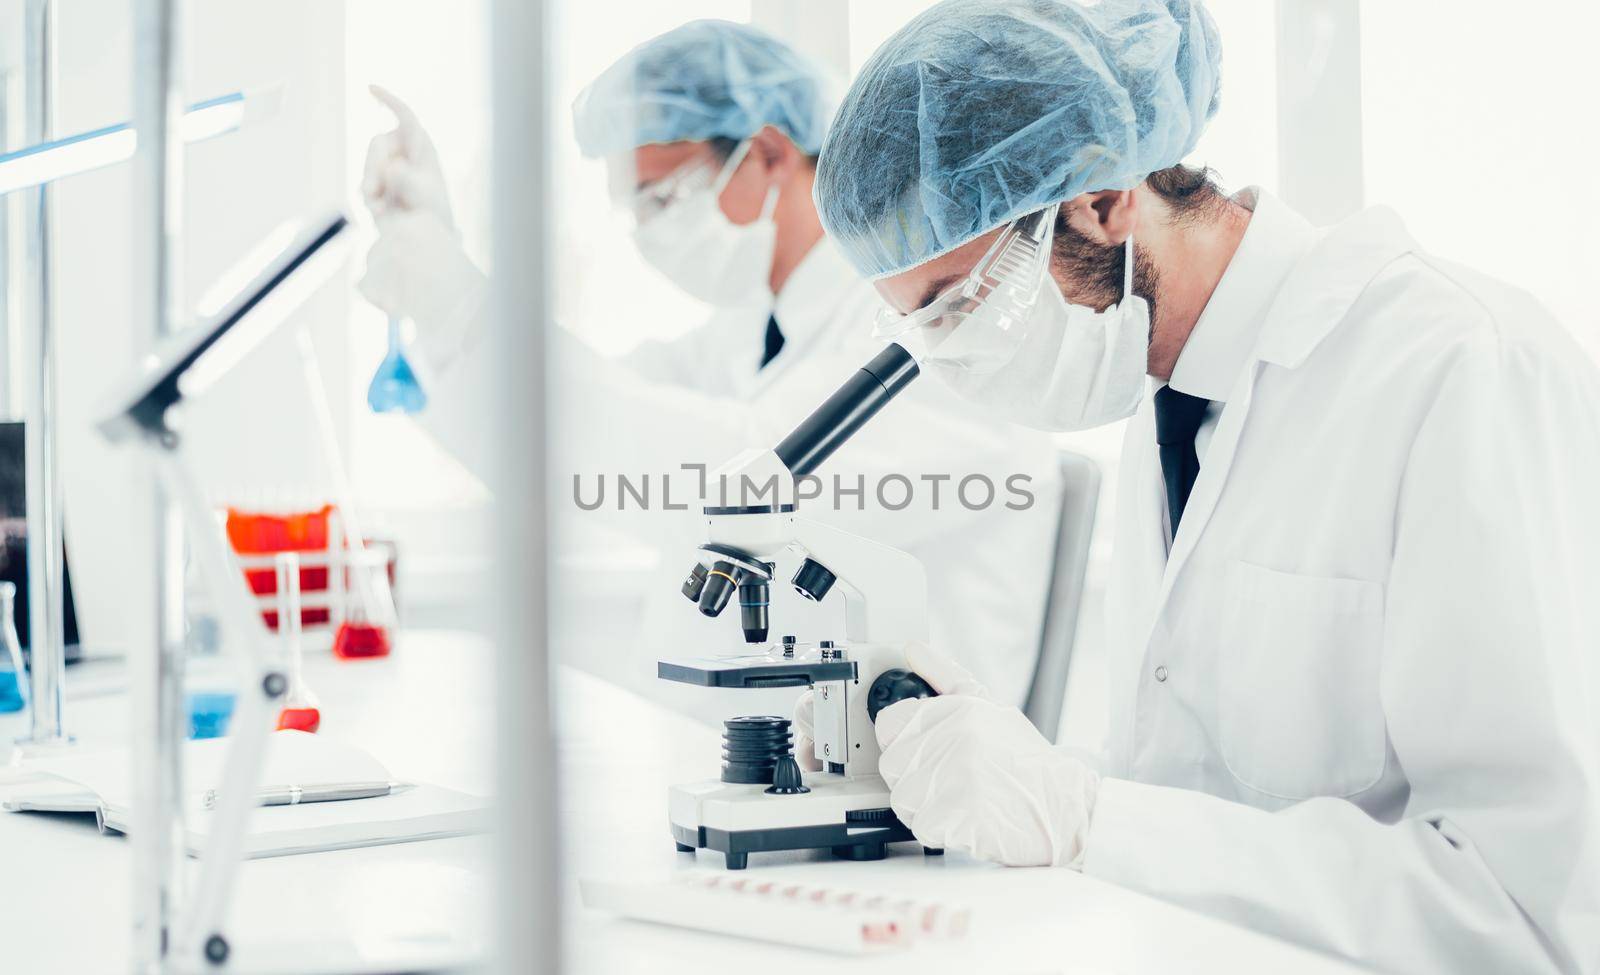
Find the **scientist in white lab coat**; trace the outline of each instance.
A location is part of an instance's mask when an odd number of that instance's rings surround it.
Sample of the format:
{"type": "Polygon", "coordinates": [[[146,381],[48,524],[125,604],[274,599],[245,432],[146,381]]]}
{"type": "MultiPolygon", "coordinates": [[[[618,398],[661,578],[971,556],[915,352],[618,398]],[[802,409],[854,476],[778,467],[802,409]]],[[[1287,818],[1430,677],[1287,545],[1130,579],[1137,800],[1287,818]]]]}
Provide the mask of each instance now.
{"type": "MultiPolygon", "coordinates": [[[[1391,972],[1600,972],[1600,380],[1591,361],[1531,295],[1423,252],[1391,211],[1376,207],[1323,230],[1259,189],[1224,197],[1203,172],[1179,166],[1218,104],[1220,53],[1215,23],[1195,0],[945,0],[911,22],[875,52],[847,93],[822,151],[815,189],[824,226],[894,310],[888,323],[974,406],[1048,429],[1073,429],[1133,414],[1123,456],[1109,600],[1111,700],[1108,750],[1099,765],[1048,745],[1012,708],[986,700],[981,685],[935,657],[917,663],[945,695],[893,705],[876,722],[894,808],[922,842],[1013,864],[1065,866],[1391,972]],[[991,290],[975,297],[966,282],[993,246],[1045,237],[1050,261],[1005,261],[991,290]]],[[[1545,205],[1538,196],[1487,200],[1511,229],[1517,205],[1545,205]]]]}
{"type": "MultiPolygon", "coordinates": [[[[584,89],[573,108],[576,136],[585,155],[606,161],[615,199],[636,217],[634,239],[644,257],[683,289],[716,307],[710,321],[674,341],[646,341],[614,367],[559,329],[551,329],[554,429],[606,429],[614,436],[565,438],[555,463],[591,477],[602,470],[679,472],[680,462],[718,463],[752,444],[774,444],[878,349],[868,330],[881,302],[824,235],[811,197],[816,155],[837,96],[821,70],[777,39],[745,24],[697,20],[646,42],[625,55],[584,89]]],[[[902,397],[829,461],[820,496],[807,503],[807,514],[918,555],[928,571],[932,639],[975,670],[1009,703],[1024,701],[1037,657],[1060,502],[1056,454],[1044,434],[972,415],[947,391],[930,382],[902,397]],[[992,499],[980,484],[960,484],[975,472],[995,488],[992,499]]],[[[363,187],[381,230],[361,288],[375,304],[418,323],[417,351],[447,380],[474,341],[484,279],[456,243],[436,151],[407,106],[380,90],[402,123],[371,145],[363,187]]],[[[731,622],[700,620],[677,594],[680,555],[687,559],[697,538],[666,554],[668,575],[646,615],[652,635],[699,626],[706,639],[738,640],[731,622]]],[[[460,404],[466,398],[445,387],[420,419],[471,466],[482,423],[460,404]]],[[[630,665],[649,694],[668,694],[650,668],[630,665]]],[[[692,515],[663,511],[653,527],[697,525],[692,515]]],[[[677,501],[694,500],[693,476],[681,474],[677,501]]],[[[774,610],[775,634],[793,631],[793,617],[774,610]]],[[[843,635],[802,631],[802,640],[843,635]]]]}

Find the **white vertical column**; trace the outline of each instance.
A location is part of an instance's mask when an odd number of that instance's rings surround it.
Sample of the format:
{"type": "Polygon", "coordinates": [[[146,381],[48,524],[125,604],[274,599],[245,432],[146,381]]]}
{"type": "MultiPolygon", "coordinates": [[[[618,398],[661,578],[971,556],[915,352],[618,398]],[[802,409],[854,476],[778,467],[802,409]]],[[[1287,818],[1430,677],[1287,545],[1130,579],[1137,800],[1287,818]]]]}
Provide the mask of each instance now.
{"type": "MultiPolygon", "coordinates": [[[[170,956],[176,912],[182,901],[183,856],[182,745],[185,735],[183,698],[183,540],[179,515],[158,484],[152,461],[146,461],[154,516],[150,522],[155,561],[145,594],[158,606],[153,632],[130,639],[131,700],[131,739],[134,755],[134,865],[132,890],[134,970],[141,973],[167,972],[175,966],[170,956]]],[[[178,321],[181,290],[178,285],[182,190],[182,0],[139,0],[134,4],[133,119],[139,142],[133,165],[132,316],[138,345],[150,350],[178,321]]]]}
{"type": "Polygon", "coordinates": [[[551,723],[547,612],[545,462],[546,431],[544,333],[549,324],[551,301],[546,219],[550,213],[549,92],[549,5],[526,0],[494,0],[492,7],[492,188],[494,207],[489,336],[492,366],[486,406],[492,425],[495,463],[489,472],[495,533],[490,615],[496,647],[496,729],[498,779],[494,970],[507,973],[555,973],[560,966],[557,823],[557,773],[551,723]]]}
{"type": "Polygon", "coordinates": [[[1277,0],[1278,139],[1280,192],[1284,200],[1317,224],[1333,224],[1364,206],[1359,0],[1277,0]]]}
{"type": "Polygon", "coordinates": [[[850,64],[848,0],[751,0],[751,23],[784,40],[802,52],[832,69],[842,81],[849,78],[850,64]]]}
{"type": "MultiPolygon", "coordinates": [[[[19,252],[15,235],[18,229],[10,217],[10,199],[0,199],[0,418],[17,419],[24,415],[23,383],[21,366],[24,360],[22,342],[24,330],[18,300],[21,268],[15,258],[19,252]]],[[[21,144],[22,86],[17,67],[0,66],[0,152],[21,144]]]]}
{"type": "MultiPolygon", "coordinates": [[[[28,748],[50,748],[70,743],[62,719],[62,688],[65,662],[62,515],[59,463],[57,348],[54,335],[50,186],[44,184],[26,193],[22,207],[24,264],[22,301],[29,335],[25,452],[30,676],[28,748]]],[[[47,140],[54,135],[55,21],[53,0],[28,0],[24,16],[25,140],[30,144],[47,140]]]]}

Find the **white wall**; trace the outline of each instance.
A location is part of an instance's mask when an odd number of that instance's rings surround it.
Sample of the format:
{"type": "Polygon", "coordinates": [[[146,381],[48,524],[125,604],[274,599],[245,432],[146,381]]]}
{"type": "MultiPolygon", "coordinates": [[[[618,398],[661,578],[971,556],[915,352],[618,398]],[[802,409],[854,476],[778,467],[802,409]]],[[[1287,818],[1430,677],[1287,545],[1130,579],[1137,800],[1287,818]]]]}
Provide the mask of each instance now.
{"type": "Polygon", "coordinates": [[[1600,91],[1600,61],[1595,54],[1595,39],[1600,36],[1600,4],[1552,0],[1524,0],[1513,7],[1473,0],[1453,4],[1367,3],[1362,6],[1365,171],[1369,202],[1393,205],[1425,248],[1531,290],[1596,354],[1600,356],[1600,305],[1593,297],[1596,268],[1600,268],[1600,181],[1592,176],[1600,150],[1595,100],[1600,91]]]}
{"type": "MultiPolygon", "coordinates": [[[[189,150],[185,207],[185,288],[190,301],[284,219],[330,209],[343,201],[342,118],[338,96],[343,50],[341,4],[324,0],[282,0],[269,4],[238,0],[191,3],[188,100],[279,82],[286,84],[281,112],[256,127],[189,150]]],[[[71,178],[57,185],[56,321],[61,338],[62,464],[66,490],[67,536],[87,639],[98,644],[121,644],[129,633],[147,633],[150,609],[131,600],[126,584],[151,572],[149,554],[130,547],[128,525],[149,514],[134,453],[106,448],[92,429],[106,385],[125,374],[139,348],[128,324],[131,168],[124,166],[71,178]]],[[[208,490],[222,498],[246,486],[280,485],[291,493],[328,492],[326,475],[290,331],[285,329],[191,410],[188,436],[208,490]]],[[[61,2],[59,6],[59,132],[66,133],[125,119],[130,115],[131,35],[129,8],[123,4],[61,2]]],[[[299,320],[314,329],[330,377],[343,377],[346,296],[335,286],[308,303],[299,320]]]]}

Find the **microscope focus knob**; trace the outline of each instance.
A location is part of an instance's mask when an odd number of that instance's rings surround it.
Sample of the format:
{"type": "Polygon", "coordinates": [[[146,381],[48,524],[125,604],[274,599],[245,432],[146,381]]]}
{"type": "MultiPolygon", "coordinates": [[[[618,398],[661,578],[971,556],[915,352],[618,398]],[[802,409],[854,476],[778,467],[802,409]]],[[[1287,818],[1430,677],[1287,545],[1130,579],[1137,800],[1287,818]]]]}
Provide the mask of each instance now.
{"type": "Polygon", "coordinates": [[[904,668],[892,668],[881,673],[874,681],[868,692],[867,701],[867,711],[870,720],[875,721],[880,711],[901,700],[937,696],[937,692],[922,677],[904,668]]]}
{"type": "Polygon", "coordinates": [[[778,795],[792,795],[809,793],[810,789],[803,784],[802,772],[794,756],[791,752],[780,757],[774,765],[772,785],[763,791],[767,794],[778,795]]]}
{"type": "Polygon", "coordinates": [[[814,602],[821,602],[836,580],[836,575],[820,563],[810,558],[806,558],[791,580],[793,588],[803,597],[814,602]]]}

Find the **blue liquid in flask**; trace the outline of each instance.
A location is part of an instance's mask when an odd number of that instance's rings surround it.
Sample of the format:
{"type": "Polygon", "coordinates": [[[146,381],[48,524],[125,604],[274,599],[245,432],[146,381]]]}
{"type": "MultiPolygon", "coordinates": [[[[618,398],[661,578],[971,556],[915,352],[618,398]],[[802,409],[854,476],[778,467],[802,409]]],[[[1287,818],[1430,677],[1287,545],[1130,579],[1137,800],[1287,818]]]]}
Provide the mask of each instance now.
{"type": "Polygon", "coordinates": [[[18,680],[17,672],[8,667],[0,670],[0,713],[21,711],[25,705],[25,698],[18,680]]]}
{"type": "Polygon", "coordinates": [[[14,619],[16,585],[6,580],[0,583],[0,712],[14,712],[22,710],[26,703],[26,675],[14,619]]]}
{"type": "Polygon", "coordinates": [[[419,413],[426,405],[427,397],[403,351],[398,317],[389,320],[387,353],[377,369],[369,386],[367,400],[370,408],[377,413],[401,412],[407,414],[419,413]]]}

